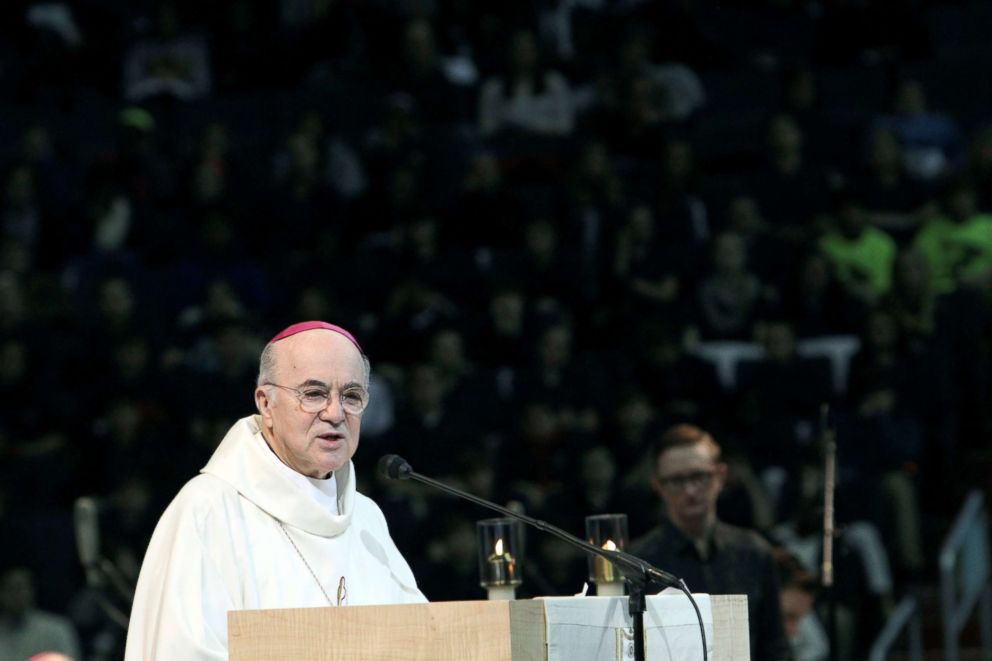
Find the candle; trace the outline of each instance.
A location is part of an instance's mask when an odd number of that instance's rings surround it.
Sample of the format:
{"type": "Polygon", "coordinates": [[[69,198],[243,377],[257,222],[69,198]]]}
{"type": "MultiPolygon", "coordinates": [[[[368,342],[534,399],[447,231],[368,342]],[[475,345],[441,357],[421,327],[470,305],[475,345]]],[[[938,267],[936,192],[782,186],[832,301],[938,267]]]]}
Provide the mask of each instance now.
{"type": "Polygon", "coordinates": [[[504,551],[503,538],[498,538],[494,545],[493,553],[490,554],[487,559],[487,569],[486,584],[490,586],[504,586],[514,584],[516,577],[516,564],[513,556],[509,553],[504,551]]]}
{"type": "MultiPolygon", "coordinates": [[[[601,556],[598,555],[593,558],[594,566],[594,574],[593,578],[598,586],[604,583],[615,583],[620,582],[622,578],[613,563],[601,556]]],[[[617,546],[612,540],[608,539],[602,544],[602,548],[606,550],[617,550],[617,546]]]]}
{"type": "Polygon", "coordinates": [[[524,555],[520,522],[509,518],[480,520],[477,524],[479,573],[481,586],[486,589],[490,600],[498,599],[511,600],[515,598],[515,586],[522,584],[522,563],[524,555]]]}

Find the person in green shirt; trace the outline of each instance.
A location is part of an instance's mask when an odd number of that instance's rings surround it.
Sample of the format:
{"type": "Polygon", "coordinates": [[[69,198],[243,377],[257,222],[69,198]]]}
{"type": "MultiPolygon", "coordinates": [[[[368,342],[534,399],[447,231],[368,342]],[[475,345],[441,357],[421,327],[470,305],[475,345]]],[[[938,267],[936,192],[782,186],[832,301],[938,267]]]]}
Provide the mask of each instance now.
{"type": "Polygon", "coordinates": [[[868,224],[868,217],[860,201],[850,194],[844,194],[839,201],[834,226],[819,239],[819,248],[828,259],[839,282],[849,295],[869,304],[873,303],[888,292],[892,283],[892,268],[897,252],[896,243],[888,233],[868,224]]]}
{"type": "Polygon", "coordinates": [[[939,294],[951,293],[961,286],[981,286],[992,282],[992,215],[981,213],[977,207],[977,193],[969,182],[961,179],[950,187],[945,198],[946,214],[933,217],[922,226],[915,236],[913,245],[924,257],[929,267],[933,289],[939,294]]]}

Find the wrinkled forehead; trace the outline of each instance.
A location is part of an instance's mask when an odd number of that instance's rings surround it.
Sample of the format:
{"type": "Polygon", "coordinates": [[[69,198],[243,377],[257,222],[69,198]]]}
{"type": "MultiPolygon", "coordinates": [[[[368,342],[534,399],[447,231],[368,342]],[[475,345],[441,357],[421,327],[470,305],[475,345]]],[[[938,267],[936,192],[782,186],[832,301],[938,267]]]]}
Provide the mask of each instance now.
{"type": "Polygon", "coordinates": [[[296,385],[307,380],[317,380],[328,384],[352,382],[365,383],[364,361],[356,345],[347,337],[337,332],[326,329],[314,329],[295,334],[279,341],[273,345],[275,368],[278,378],[289,381],[288,385],[296,385]]]}

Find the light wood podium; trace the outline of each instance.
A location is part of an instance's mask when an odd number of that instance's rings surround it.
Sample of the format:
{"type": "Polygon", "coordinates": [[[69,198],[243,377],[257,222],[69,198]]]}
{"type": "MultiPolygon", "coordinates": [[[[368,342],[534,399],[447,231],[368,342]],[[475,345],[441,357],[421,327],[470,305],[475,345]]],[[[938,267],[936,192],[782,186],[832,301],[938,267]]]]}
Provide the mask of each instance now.
{"type": "MultiPolygon", "coordinates": [[[[231,661],[359,660],[396,661],[416,659],[436,661],[544,661],[549,658],[548,604],[542,599],[505,601],[467,601],[435,602],[427,604],[231,611],[228,615],[229,657],[231,661]]],[[[709,658],[713,661],[748,661],[750,654],[746,595],[714,595],[710,597],[712,623],[709,658]]],[[[610,647],[612,660],[612,638],[617,636],[616,661],[632,658],[630,650],[621,651],[620,630],[600,626],[593,634],[605,640],[596,655],[571,656],[570,661],[582,661],[586,658],[603,658],[603,649],[610,647]]],[[[650,631],[645,651],[648,659],[670,657],[652,649],[650,631]]],[[[616,598],[613,617],[624,617],[626,598],[616,598]]],[[[645,626],[647,631],[652,605],[649,597],[645,626]]],[[[683,617],[681,624],[684,633],[691,628],[683,617]]],[[[698,639],[698,624],[693,624],[695,633],[698,639]]],[[[563,629],[565,639],[572,635],[563,629]]]]}

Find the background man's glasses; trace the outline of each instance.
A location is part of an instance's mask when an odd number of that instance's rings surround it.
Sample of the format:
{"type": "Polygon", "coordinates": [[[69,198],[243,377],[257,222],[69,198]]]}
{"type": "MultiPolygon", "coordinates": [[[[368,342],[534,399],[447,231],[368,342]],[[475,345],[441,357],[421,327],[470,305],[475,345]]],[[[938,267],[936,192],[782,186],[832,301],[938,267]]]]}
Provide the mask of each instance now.
{"type": "MultiPolygon", "coordinates": [[[[323,388],[312,386],[300,389],[268,382],[263,385],[270,385],[293,392],[299,401],[302,411],[309,413],[317,413],[325,409],[329,403],[332,392],[323,388]]],[[[364,389],[355,387],[341,391],[338,396],[343,410],[347,413],[353,415],[360,415],[368,405],[370,395],[364,389]]]]}
{"type": "Polygon", "coordinates": [[[708,470],[706,471],[696,471],[663,477],[659,477],[659,482],[662,488],[673,491],[678,490],[684,490],[690,486],[698,489],[707,487],[711,484],[715,474],[715,470],[708,470]]]}

